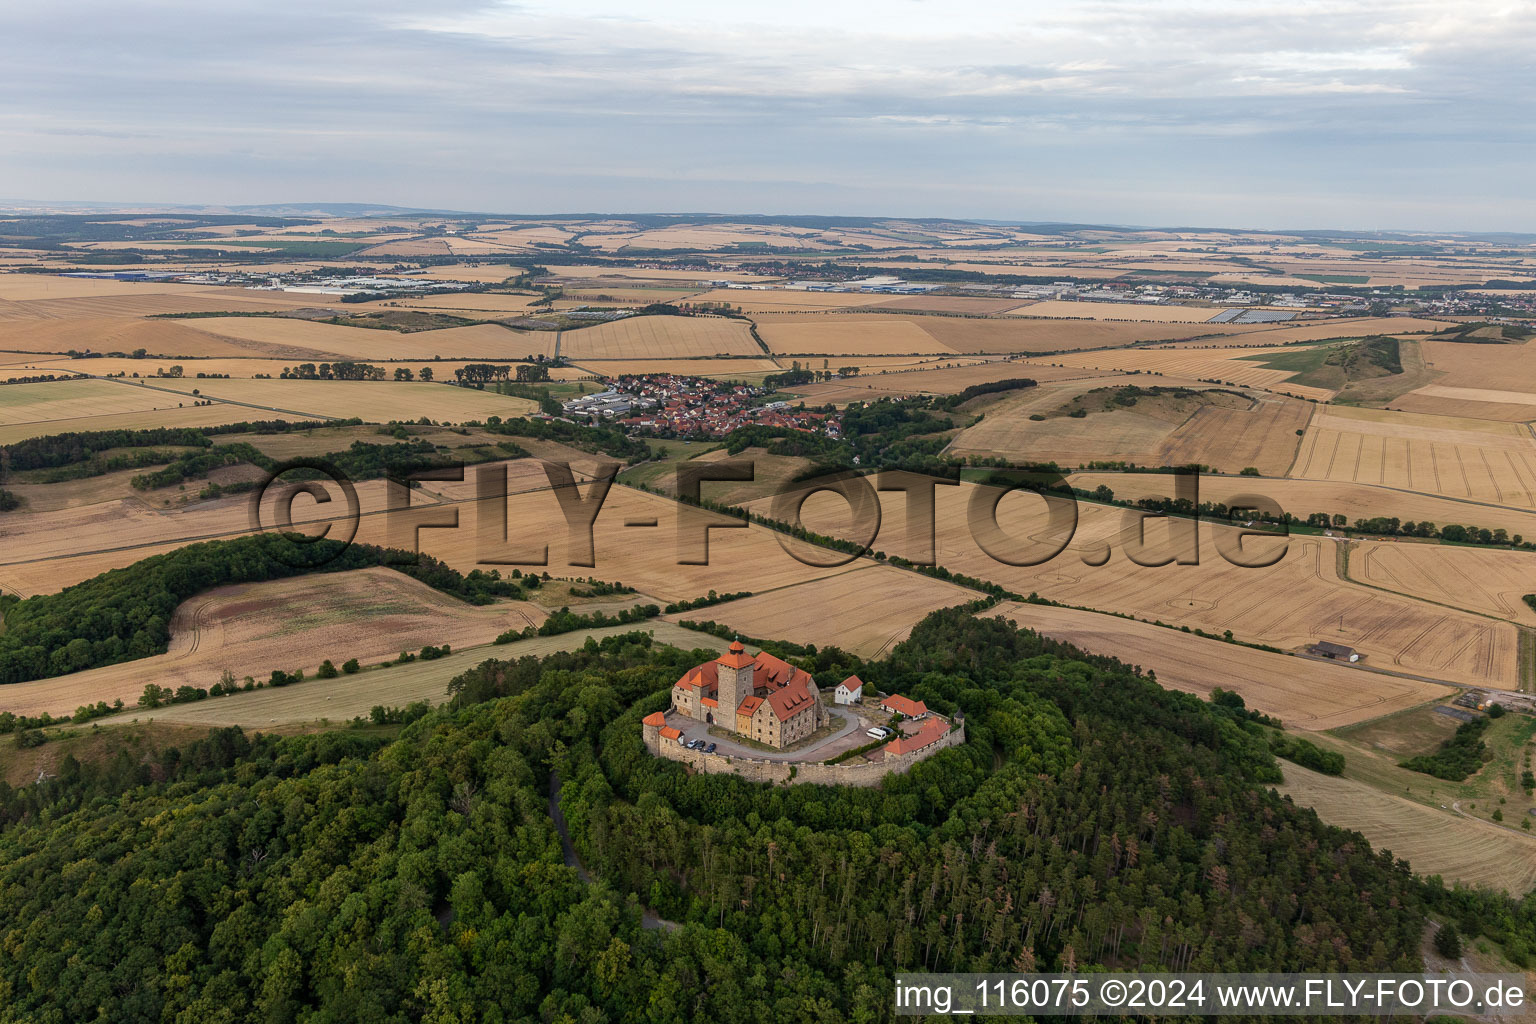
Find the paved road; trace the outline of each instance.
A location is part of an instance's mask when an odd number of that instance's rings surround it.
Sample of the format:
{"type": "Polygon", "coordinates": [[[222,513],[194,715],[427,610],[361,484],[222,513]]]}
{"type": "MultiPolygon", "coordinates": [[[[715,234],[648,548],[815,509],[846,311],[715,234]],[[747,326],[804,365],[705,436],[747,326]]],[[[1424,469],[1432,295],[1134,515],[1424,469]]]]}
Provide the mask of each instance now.
{"type": "MultiPolygon", "coordinates": [[[[559,802],[559,794],[562,783],[557,773],[551,772],[549,787],[549,811],[560,837],[564,863],[575,870],[584,883],[592,883],[595,879],[579,860],[570,837],[567,823],[559,802]]],[[[641,903],[643,929],[674,931],[682,927],[676,922],[661,918],[641,903]]]]}
{"type": "Polygon", "coordinates": [[[708,725],[676,712],[668,717],[668,724],[678,728],[683,732],[683,740],[700,739],[717,744],[717,753],[726,755],[748,757],[766,761],[795,762],[821,759],[817,754],[859,728],[859,720],[853,714],[838,708],[835,713],[840,714],[843,720],[841,727],[831,735],[813,745],[786,752],[773,752],[763,750],[710,734],[708,725]]]}

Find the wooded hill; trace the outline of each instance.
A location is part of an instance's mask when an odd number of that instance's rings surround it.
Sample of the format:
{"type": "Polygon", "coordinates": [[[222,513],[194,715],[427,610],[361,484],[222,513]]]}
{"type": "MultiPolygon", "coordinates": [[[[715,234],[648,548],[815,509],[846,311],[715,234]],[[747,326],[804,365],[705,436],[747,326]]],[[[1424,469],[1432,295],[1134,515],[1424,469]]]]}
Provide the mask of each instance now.
{"type": "Polygon", "coordinates": [[[890,983],[895,971],[1126,968],[1185,970],[1417,970],[1426,911],[1431,905],[1517,950],[1532,932],[1530,910],[1493,894],[1447,894],[1355,835],[1326,825],[1268,790],[1278,773],[1258,727],[1240,713],[1161,688],[1127,667],[959,610],[934,613],[882,663],[804,647],[795,661],[827,679],[846,671],[967,718],[968,740],[871,789],[764,786],[731,776],[699,775],[643,752],[638,718],[666,703],[666,687],[707,653],[653,647],[644,633],[612,638],[569,654],[488,662],[454,680],[450,705],[408,725],[393,743],[356,731],[277,739],[224,731],[188,749],[85,766],[66,756],[55,779],[14,791],[0,786],[0,987],[8,994],[0,1019],[413,1021],[417,1020],[676,1021],[882,1020],[891,1016],[890,983]],[[548,801],[555,772],[564,780],[561,803],[593,883],[565,865],[548,801]],[[642,927],[641,904],[680,925],[677,931],[642,927]]]}

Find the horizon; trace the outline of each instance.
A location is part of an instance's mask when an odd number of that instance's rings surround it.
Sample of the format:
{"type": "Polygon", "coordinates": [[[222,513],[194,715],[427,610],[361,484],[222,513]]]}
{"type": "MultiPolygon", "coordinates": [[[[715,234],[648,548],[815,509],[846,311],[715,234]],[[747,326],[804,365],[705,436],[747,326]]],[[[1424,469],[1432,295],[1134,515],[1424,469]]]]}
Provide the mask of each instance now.
{"type": "Polygon", "coordinates": [[[0,197],[0,215],[57,215],[96,214],[104,216],[163,213],[217,215],[222,211],[245,213],[270,210],[317,211],[281,214],[294,218],[336,216],[318,211],[350,207],[363,208],[345,215],[358,217],[423,216],[541,220],[608,218],[667,218],[733,221],[807,219],[877,222],[908,221],[924,223],[952,222],[993,226],[1094,229],[1134,232],[1229,232],[1245,234],[1283,234],[1303,236],[1321,234],[1361,237],[1370,235],[1500,237],[1512,239],[1536,239],[1536,228],[1529,231],[1462,228],[1365,227],[1340,225],[1283,228],[1265,225],[1159,223],[954,216],[939,214],[857,214],[840,212],[631,210],[564,210],[547,212],[452,208],[349,201],[307,201],[164,203],[138,201],[17,199],[0,197]]]}

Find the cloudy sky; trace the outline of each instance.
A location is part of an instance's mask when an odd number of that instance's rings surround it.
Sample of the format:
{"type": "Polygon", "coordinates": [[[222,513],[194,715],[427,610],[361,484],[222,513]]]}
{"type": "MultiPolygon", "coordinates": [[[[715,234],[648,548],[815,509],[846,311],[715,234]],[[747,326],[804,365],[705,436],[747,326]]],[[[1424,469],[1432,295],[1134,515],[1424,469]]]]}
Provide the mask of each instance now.
{"type": "Polygon", "coordinates": [[[304,0],[62,0],[0,5],[0,199],[213,203],[352,201],[500,212],[697,211],[935,216],[1201,226],[1536,230],[1536,3],[1433,0],[1216,0],[976,3],[965,0],[785,0],[749,5],[707,0],[304,0]]]}

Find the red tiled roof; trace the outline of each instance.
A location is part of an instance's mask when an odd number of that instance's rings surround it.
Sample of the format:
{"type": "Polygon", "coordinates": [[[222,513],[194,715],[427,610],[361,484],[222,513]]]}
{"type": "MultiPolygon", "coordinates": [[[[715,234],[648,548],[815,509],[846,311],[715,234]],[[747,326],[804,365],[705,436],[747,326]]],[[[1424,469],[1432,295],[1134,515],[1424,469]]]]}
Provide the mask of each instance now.
{"type": "Polygon", "coordinates": [[[718,707],[718,702],[716,698],[706,697],[701,698],[701,703],[706,706],[711,707],[718,707]]]}
{"type": "Polygon", "coordinates": [[[949,727],[943,720],[935,718],[926,721],[917,732],[909,736],[904,736],[892,741],[882,748],[886,754],[899,755],[921,749],[935,742],[947,732],[949,727]]]}
{"type": "Polygon", "coordinates": [[[734,641],[730,646],[729,652],[716,660],[718,664],[733,668],[742,668],[752,664],[755,660],[745,652],[744,646],[738,641],[734,641]]]}
{"type": "Polygon", "coordinates": [[[679,729],[670,726],[662,729],[660,735],[665,738],[674,740],[680,737],[681,733],[679,729]]]}
{"type": "Polygon", "coordinates": [[[882,699],[881,707],[891,709],[907,717],[914,718],[927,714],[928,710],[923,702],[911,700],[901,695],[892,695],[882,699]]]}
{"type": "Polygon", "coordinates": [[[642,720],[644,725],[649,726],[656,726],[660,727],[665,725],[665,715],[661,712],[655,712],[648,715],[642,720]]]}
{"type": "MultiPolygon", "coordinates": [[[[740,667],[753,666],[753,690],[765,690],[776,715],[782,721],[792,717],[813,704],[819,695],[813,679],[809,673],[765,652],[760,652],[754,659],[741,649],[713,661],[704,663],[689,670],[675,685],[697,689],[703,702],[708,705],[718,707],[718,668],[732,658],[741,659],[740,667]]],[[[737,708],[738,713],[752,714],[764,698],[748,695],[737,708]]],[[[732,648],[741,647],[738,641],[732,648]]]]}
{"type": "Polygon", "coordinates": [[[862,680],[855,675],[851,675],[843,681],[839,685],[851,691],[856,691],[861,690],[864,684],[862,680]]]}
{"type": "Polygon", "coordinates": [[[814,698],[809,691],[814,688],[800,685],[789,685],[770,692],[767,698],[776,716],[781,721],[787,720],[813,706],[814,698]]]}

